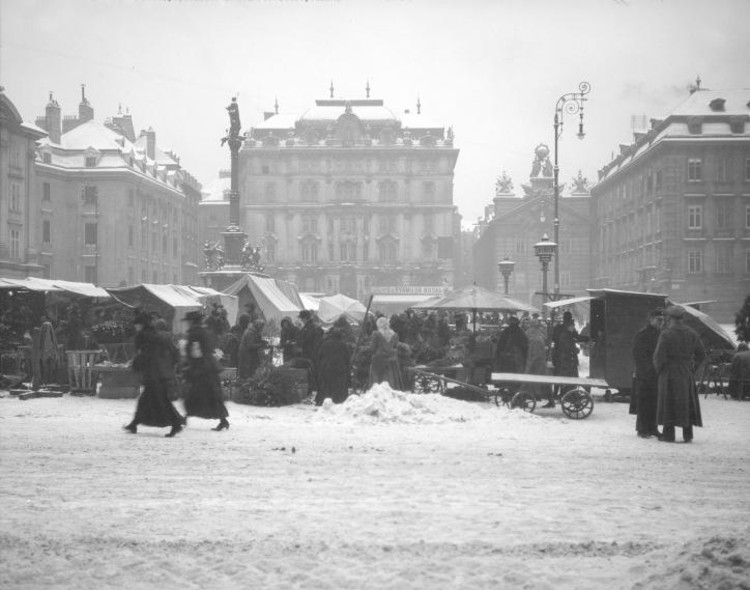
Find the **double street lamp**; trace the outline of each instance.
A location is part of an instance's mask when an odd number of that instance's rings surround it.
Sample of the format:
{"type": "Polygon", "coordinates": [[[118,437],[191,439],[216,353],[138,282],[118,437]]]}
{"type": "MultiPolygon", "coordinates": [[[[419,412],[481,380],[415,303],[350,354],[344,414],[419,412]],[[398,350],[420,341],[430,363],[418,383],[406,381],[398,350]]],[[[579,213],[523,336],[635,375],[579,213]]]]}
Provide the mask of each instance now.
{"type": "MultiPolygon", "coordinates": [[[[543,304],[547,302],[548,296],[547,276],[549,263],[554,256],[557,261],[557,256],[555,256],[557,249],[557,243],[549,241],[547,234],[544,234],[541,241],[535,244],[534,247],[535,254],[539,259],[542,265],[543,280],[542,291],[543,304]]],[[[544,312],[545,318],[546,316],[546,312],[544,312]]]]}
{"type": "Polygon", "coordinates": [[[514,270],[515,262],[509,260],[508,255],[502,261],[498,263],[498,268],[503,277],[504,281],[504,294],[507,296],[509,293],[509,281],[510,277],[514,270]]]}
{"type": "MultiPolygon", "coordinates": [[[[557,101],[554,118],[554,182],[553,186],[554,194],[554,243],[555,249],[559,243],[559,176],[558,153],[558,142],[563,130],[563,113],[573,114],[579,114],[579,121],[577,137],[582,140],[585,135],[583,128],[584,110],[584,104],[587,99],[586,96],[592,88],[588,82],[584,81],[579,84],[579,91],[562,95],[557,101]]],[[[560,281],[559,254],[555,256],[554,275],[554,295],[556,301],[560,298],[560,281]]],[[[544,290],[546,298],[546,286],[544,290]]]]}

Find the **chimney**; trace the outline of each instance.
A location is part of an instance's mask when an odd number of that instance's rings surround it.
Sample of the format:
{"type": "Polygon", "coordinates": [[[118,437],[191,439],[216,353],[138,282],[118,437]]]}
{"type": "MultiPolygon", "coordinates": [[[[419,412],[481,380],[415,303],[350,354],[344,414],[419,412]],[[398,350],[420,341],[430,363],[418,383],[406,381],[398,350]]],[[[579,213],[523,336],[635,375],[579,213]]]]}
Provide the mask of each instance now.
{"type": "Polygon", "coordinates": [[[85,84],[81,84],[81,91],[82,97],[81,102],[79,105],[79,124],[92,120],[94,116],[94,111],[89,102],[85,96],[85,84]]]}
{"type": "Polygon", "coordinates": [[[49,93],[49,100],[45,110],[45,129],[49,135],[50,140],[52,143],[59,144],[61,139],[61,110],[58,102],[53,97],[52,90],[49,93]]]}
{"type": "Polygon", "coordinates": [[[155,131],[150,126],[147,131],[141,133],[146,135],[146,153],[149,158],[153,160],[155,159],[156,136],[155,131]]]}

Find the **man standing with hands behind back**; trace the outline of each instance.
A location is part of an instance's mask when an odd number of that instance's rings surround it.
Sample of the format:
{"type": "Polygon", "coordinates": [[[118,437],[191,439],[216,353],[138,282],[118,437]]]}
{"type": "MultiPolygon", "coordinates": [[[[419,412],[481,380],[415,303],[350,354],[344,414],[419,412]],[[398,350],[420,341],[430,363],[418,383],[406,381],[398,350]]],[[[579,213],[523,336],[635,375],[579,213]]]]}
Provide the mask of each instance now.
{"type": "Polygon", "coordinates": [[[656,420],[658,389],[658,374],[654,366],[653,357],[664,320],[662,308],[657,308],[650,311],[647,315],[648,324],[636,334],[633,343],[632,353],[635,367],[635,380],[633,393],[630,406],[630,413],[636,415],[636,430],[639,437],[646,438],[660,435],[656,420]]]}
{"type": "Polygon", "coordinates": [[[702,362],[706,356],[704,347],[697,333],[683,323],[684,310],[677,306],[669,306],[665,312],[668,324],[659,337],[653,359],[654,365],[659,374],[658,379],[657,423],[663,426],[663,432],[659,440],[665,442],[675,442],[675,426],[682,426],[684,442],[689,443],[693,438],[693,426],[703,426],[698,396],[695,388],[694,368],[702,362]]]}

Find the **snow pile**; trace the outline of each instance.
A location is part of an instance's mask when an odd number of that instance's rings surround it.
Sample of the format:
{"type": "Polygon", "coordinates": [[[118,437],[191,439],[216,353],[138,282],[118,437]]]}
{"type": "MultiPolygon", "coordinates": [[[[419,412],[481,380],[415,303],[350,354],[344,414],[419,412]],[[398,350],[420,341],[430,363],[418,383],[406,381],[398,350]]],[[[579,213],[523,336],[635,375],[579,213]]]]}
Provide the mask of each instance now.
{"type": "Polygon", "coordinates": [[[633,586],[633,590],[644,590],[654,588],[706,589],[719,590],[750,590],[750,546],[747,538],[716,536],[706,541],[696,541],[684,544],[679,551],[662,560],[666,567],[633,586]]]}
{"type": "Polygon", "coordinates": [[[458,400],[437,394],[413,394],[392,389],[387,383],[375,384],[366,394],[349,396],[343,404],[335,405],[327,398],[314,418],[326,421],[344,419],[349,419],[369,423],[382,423],[437,424],[451,422],[465,422],[490,419],[512,419],[524,421],[538,417],[519,411],[513,411],[503,408],[458,400]]]}

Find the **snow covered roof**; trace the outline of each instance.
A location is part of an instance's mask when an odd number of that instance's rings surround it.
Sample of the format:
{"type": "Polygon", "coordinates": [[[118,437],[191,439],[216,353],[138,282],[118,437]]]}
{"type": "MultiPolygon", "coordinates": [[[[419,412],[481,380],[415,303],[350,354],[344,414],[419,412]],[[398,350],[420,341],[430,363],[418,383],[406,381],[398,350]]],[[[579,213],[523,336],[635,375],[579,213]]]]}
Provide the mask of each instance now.
{"type": "Polygon", "coordinates": [[[398,121],[397,117],[389,108],[385,107],[382,100],[374,99],[357,100],[335,99],[330,99],[326,100],[316,100],[316,105],[305,112],[300,118],[301,121],[317,121],[326,120],[335,121],[346,111],[347,105],[351,105],[351,112],[363,121],[398,121]]]}
{"type": "Polygon", "coordinates": [[[687,140],[704,142],[721,141],[747,141],[750,136],[750,88],[729,90],[697,90],[681,103],[663,120],[652,120],[652,129],[647,133],[637,136],[635,142],[629,146],[621,146],[621,153],[600,171],[600,182],[610,178],[640,158],[658,144],[667,141],[683,141],[687,140]],[[690,128],[697,123],[695,129],[690,128]]]}
{"type": "Polygon", "coordinates": [[[225,191],[229,191],[231,187],[231,177],[227,176],[223,176],[215,179],[204,187],[202,202],[227,202],[227,198],[225,196],[225,191]]]}
{"type": "Polygon", "coordinates": [[[750,115],[750,89],[729,89],[727,90],[698,90],[694,92],[673,110],[670,116],[730,115],[750,115]]]}

